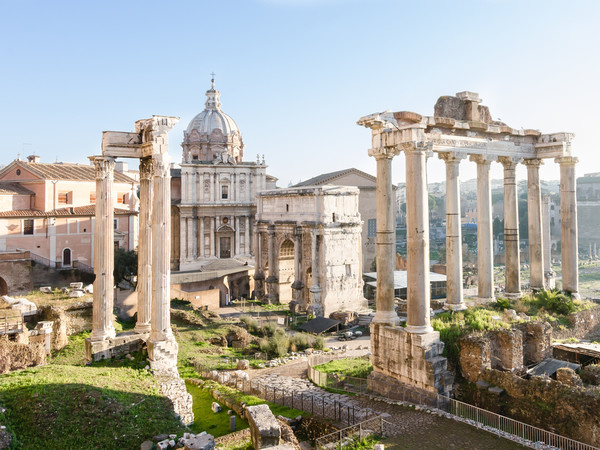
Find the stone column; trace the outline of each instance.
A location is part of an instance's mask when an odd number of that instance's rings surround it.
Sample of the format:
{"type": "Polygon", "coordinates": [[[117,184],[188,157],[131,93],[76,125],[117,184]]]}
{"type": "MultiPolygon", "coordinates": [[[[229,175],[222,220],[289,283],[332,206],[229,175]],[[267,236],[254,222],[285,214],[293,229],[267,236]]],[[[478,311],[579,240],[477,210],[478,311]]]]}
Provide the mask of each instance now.
{"type": "Polygon", "coordinates": [[[429,218],[426,161],[427,157],[427,148],[419,145],[409,144],[403,146],[406,157],[407,229],[407,323],[406,330],[412,333],[428,333],[433,331],[430,322],[430,291],[429,236],[429,218]]]}
{"type": "Polygon", "coordinates": [[[519,231],[518,208],[518,198],[516,180],[516,167],[519,161],[509,157],[501,157],[500,160],[504,168],[504,231],[505,253],[505,296],[512,298],[517,298],[521,296],[520,285],[520,264],[519,231]]]}
{"type": "Polygon", "coordinates": [[[478,297],[482,300],[490,301],[494,299],[493,259],[492,236],[492,220],[490,170],[491,162],[495,159],[481,155],[471,155],[470,160],[477,163],[477,242],[478,284],[478,297]]]}
{"type": "Polygon", "coordinates": [[[210,255],[211,257],[215,256],[215,218],[211,217],[210,220],[210,255]]]}
{"type": "Polygon", "coordinates": [[[139,221],[138,263],[137,302],[137,320],[135,328],[135,333],[149,333],[151,329],[152,276],[152,180],[153,170],[151,157],[145,157],[140,159],[140,198],[139,221]]]}
{"type": "Polygon", "coordinates": [[[209,189],[209,198],[208,202],[213,202],[215,201],[215,197],[214,190],[215,192],[214,186],[215,182],[216,174],[211,174],[213,175],[212,177],[210,173],[208,173],[209,189]]]}
{"type": "Polygon", "coordinates": [[[194,246],[195,242],[194,236],[195,238],[194,229],[194,218],[189,216],[186,220],[187,226],[187,259],[191,261],[194,259],[194,246]]]}
{"type": "Polygon", "coordinates": [[[461,220],[459,168],[460,161],[464,156],[453,153],[438,153],[439,158],[444,160],[446,164],[446,258],[447,291],[446,300],[444,308],[450,310],[465,310],[466,306],[463,299],[463,278],[462,255],[461,220]]]}
{"type": "Polygon", "coordinates": [[[113,193],[112,189],[114,178],[115,159],[111,157],[96,156],[91,158],[94,164],[96,172],[96,198],[94,232],[95,236],[94,243],[94,270],[96,277],[94,282],[93,305],[93,321],[91,337],[91,341],[101,341],[113,338],[116,334],[113,322],[114,288],[114,226],[113,193]]]}
{"type": "Polygon", "coordinates": [[[319,251],[318,238],[318,229],[312,229],[312,263],[311,267],[312,273],[312,284],[309,289],[312,296],[309,307],[307,308],[307,312],[314,315],[315,317],[322,316],[323,312],[323,309],[321,301],[321,296],[322,290],[320,284],[319,259],[318,255],[319,251]]]}
{"type": "Polygon", "coordinates": [[[544,195],[543,200],[543,208],[542,212],[543,218],[542,222],[543,224],[543,252],[544,266],[545,288],[548,289],[555,289],[555,274],[552,270],[552,257],[551,252],[552,248],[551,229],[551,197],[548,195],[544,195]]]}
{"type": "Polygon", "coordinates": [[[246,216],[245,221],[245,241],[244,252],[246,255],[250,255],[250,227],[250,223],[249,216],[246,216]]]}
{"type": "Polygon", "coordinates": [[[542,243],[542,214],[541,191],[539,169],[543,162],[541,159],[530,159],[523,162],[527,166],[528,180],[528,224],[529,246],[530,272],[530,285],[532,289],[544,289],[544,272],[543,255],[544,251],[542,243]]]}
{"type": "Polygon", "coordinates": [[[275,238],[275,225],[268,225],[268,269],[269,275],[266,279],[268,293],[267,294],[268,303],[273,304],[277,303],[278,297],[277,286],[278,282],[276,257],[275,238]]]}
{"type": "Polygon", "coordinates": [[[240,229],[239,231],[240,223],[240,219],[238,216],[234,216],[235,236],[235,254],[236,256],[240,254],[240,229]]]}
{"type": "MultiPolygon", "coordinates": [[[[181,226],[180,227],[180,261],[188,261],[187,252],[187,217],[183,216],[180,216],[180,222],[181,226]]],[[[181,208],[180,213],[181,215],[181,208]]]]}
{"type": "Polygon", "coordinates": [[[199,247],[199,256],[201,257],[205,257],[205,220],[204,216],[199,217],[200,222],[200,226],[199,247]]]}
{"type": "MultiPolygon", "coordinates": [[[[394,290],[395,244],[394,196],[392,180],[392,160],[396,153],[393,148],[376,148],[369,151],[369,155],[375,157],[377,166],[376,197],[376,263],[377,267],[376,306],[376,313],[373,319],[373,323],[385,324],[395,326],[399,324],[399,318],[395,310],[394,290]]],[[[313,268],[313,280],[315,275],[313,268]]]]}
{"type": "Polygon", "coordinates": [[[265,277],[263,263],[262,250],[263,240],[262,236],[263,234],[261,230],[257,228],[255,245],[256,247],[255,252],[256,268],[254,276],[255,282],[255,294],[257,299],[261,301],[264,299],[264,283],[265,277]]]}
{"type": "Polygon", "coordinates": [[[561,226],[561,248],[562,270],[562,290],[569,293],[575,298],[580,298],[578,290],[578,243],[576,189],[576,183],[575,166],[579,159],[571,156],[566,156],[555,159],[560,164],[561,226]]]}
{"type": "Polygon", "coordinates": [[[170,219],[170,208],[171,204],[170,193],[170,167],[168,154],[158,154],[153,156],[154,169],[153,188],[152,231],[153,248],[152,253],[152,269],[153,273],[152,282],[153,293],[152,298],[152,313],[150,341],[156,342],[168,340],[172,335],[170,320],[170,259],[171,249],[170,230],[171,226],[170,219]]]}
{"type": "Polygon", "coordinates": [[[302,297],[302,293],[305,286],[302,280],[303,279],[302,266],[302,228],[298,226],[294,228],[294,281],[291,286],[293,290],[293,300],[304,310],[306,306],[302,297]]]}

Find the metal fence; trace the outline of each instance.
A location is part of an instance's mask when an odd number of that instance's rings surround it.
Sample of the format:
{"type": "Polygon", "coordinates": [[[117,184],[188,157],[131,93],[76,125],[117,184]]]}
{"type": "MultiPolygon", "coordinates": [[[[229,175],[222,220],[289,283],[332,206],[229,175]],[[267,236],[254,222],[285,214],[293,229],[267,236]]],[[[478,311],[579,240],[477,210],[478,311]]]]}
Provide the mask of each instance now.
{"type": "MultiPolygon", "coordinates": [[[[367,381],[365,378],[351,377],[335,373],[329,373],[321,372],[313,367],[339,359],[345,359],[349,357],[340,355],[314,355],[308,358],[308,378],[314,383],[322,387],[332,389],[348,392],[363,394],[367,393],[367,381]]],[[[366,356],[350,357],[354,359],[362,359],[369,360],[370,356],[366,356]]]]}
{"type": "Polygon", "coordinates": [[[24,323],[22,315],[20,312],[16,312],[13,310],[7,310],[9,311],[0,312],[0,335],[7,334],[15,334],[23,332],[24,328],[24,323]]]}
{"type": "Polygon", "coordinates": [[[357,440],[363,439],[372,436],[385,436],[388,434],[386,429],[394,426],[392,423],[386,421],[382,416],[378,416],[326,435],[320,437],[315,440],[315,447],[317,450],[324,449],[336,449],[351,444],[357,440]]]}

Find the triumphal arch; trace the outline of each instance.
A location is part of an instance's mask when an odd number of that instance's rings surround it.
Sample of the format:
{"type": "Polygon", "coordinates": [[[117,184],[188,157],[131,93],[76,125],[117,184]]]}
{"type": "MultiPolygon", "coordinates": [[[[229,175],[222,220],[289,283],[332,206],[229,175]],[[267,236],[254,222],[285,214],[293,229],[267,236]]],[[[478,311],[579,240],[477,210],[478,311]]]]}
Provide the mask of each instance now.
{"type": "Polygon", "coordinates": [[[462,271],[459,166],[460,161],[467,158],[477,165],[477,195],[478,297],[483,301],[494,299],[490,165],[495,162],[502,164],[504,171],[504,224],[506,271],[505,296],[520,297],[520,275],[517,188],[515,172],[518,164],[527,166],[531,288],[543,289],[552,271],[544,255],[542,227],[542,202],[539,169],[545,159],[553,159],[560,167],[561,246],[563,290],[578,298],[578,253],[575,166],[578,160],[571,153],[572,133],[543,134],[535,129],[515,129],[500,121],[492,120],[488,107],[482,105],[478,93],[461,92],[453,96],[439,97],[431,117],[407,111],[375,113],[361,118],[357,123],[372,130],[372,146],[368,153],[377,160],[377,311],[372,324],[372,347],[374,371],[370,381],[372,390],[386,393],[395,379],[432,392],[449,393],[452,387],[452,376],[447,370],[447,361],[441,355],[443,344],[430,324],[429,223],[426,160],[435,153],[446,163],[447,249],[447,310],[465,309],[462,288],[462,271]],[[394,199],[392,187],[392,159],[403,152],[406,159],[407,200],[408,306],[406,328],[398,327],[399,319],[395,311],[393,285],[395,246],[394,199]]]}

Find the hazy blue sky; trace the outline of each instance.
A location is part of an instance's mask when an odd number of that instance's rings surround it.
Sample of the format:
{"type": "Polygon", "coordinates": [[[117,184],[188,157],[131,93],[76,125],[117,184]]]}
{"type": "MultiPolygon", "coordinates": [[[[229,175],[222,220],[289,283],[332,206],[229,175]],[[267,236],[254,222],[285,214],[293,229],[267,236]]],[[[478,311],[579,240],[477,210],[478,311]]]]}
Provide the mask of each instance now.
{"type": "MultiPolygon", "coordinates": [[[[244,138],[246,160],[254,160],[257,153],[264,154],[271,174],[279,178],[280,187],[325,172],[354,167],[374,173],[375,162],[367,156],[371,133],[355,124],[360,116],[383,110],[410,110],[431,116],[437,97],[467,90],[478,92],[495,117],[514,127],[535,128],[543,132],[570,131],[576,133],[574,152],[580,157],[579,174],[600,170],[600,151],[598,140],[600,97],[600,1],[528,1],[524,0],[434,1],[333,0],[159,1],[0,1],[0,79],[1,165],[34,152],[45,161],[87,162],[87,156],[99,153],[102,130],[132,131],[135,120],[155,114],[180,116],[181,120],[170,136],[172,160],[180,162],[183,130],[203,106],[213,70],[225,112],[235,118],[244,138]]],[[[444,180],[443,162],[429,160],[429,181],[444,180]]],[[[403,156],[395,159],[394,182],[405,181],[403,156]]],[[[558,178],[558,168],[548,161],[541,174],[545,179],[558,178]]],[[[474,163],[461,163],[461,179],[475,177],[474,163]]],[[[501,166],[495,163],[494,176],[501,177],[501,166]]]]}

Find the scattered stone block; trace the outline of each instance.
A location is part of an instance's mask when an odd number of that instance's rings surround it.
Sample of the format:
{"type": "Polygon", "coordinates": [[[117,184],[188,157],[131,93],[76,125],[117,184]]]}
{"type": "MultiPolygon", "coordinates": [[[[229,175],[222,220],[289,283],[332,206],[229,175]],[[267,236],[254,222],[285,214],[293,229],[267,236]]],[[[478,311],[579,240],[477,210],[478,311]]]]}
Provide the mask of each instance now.
{"type": "Polygon", "coordinates": [[[90,285],[85,286],[84,291],[87,293],[91,293],[89,294],[93,293],[93,284],[88,284],[90,285]]]}
{"type": "Polygon", "coordinates": [[[236,430],[236,416],[234,415],[230,415],[229,418],[229,430],[232,432],[236,430]]]}
{"type": "Polygon", "coordinates": [[[74,298],[79,298],[84,296],[85,295],[83,291],[81,290],[74,290],[69,293],[69,297],[74,298]]]}
{"type": "Polygon", "coordinates": [[[164,450],[168,448],[169,446],[169,441],[170,440],[166,439],[165,440],[157,442],[157,444],[156,444],[159,450],[164,450]]]}
{"type": "Polygon", "coordinates": [[[211,406],[213,413],[217,413],[222,411],[222,409],[220,405],[216,402],[213,402],[211,406]]]}
{"type": "Polygon", "coordinates": [[[149,441],[144,441],[140,446],[140,450],[150,450],[153,448],[154,444],[154,442],[147,440],[149,441]]]}
{"type": "Polygon", "coordinates": [[[83,289],[83,282],[74,282],[69,284],[72,289],[79,290],[83,289]]]}
{"type": "Polygon", "coordinates": [[[189,438],[185,443],[184,450],[213,450],[215,446],[214,439],[212,435],[207,434],[205,432],[189,438]]]}
{"type": "Polygon", "coordinates": [[[43,293],[52,293],[52,288],[49,286],[42,286],[44,287],[40,287],[39,291],[43,293]]]}
{"type": "Polygon", "coordinates": [[[248,370],[250,365],[249,362],[250,361],[245,359],[243,360],[239,360],[237,364],[237,369],[240,370],[248,370]]]}
{"type": "Polygon", "coordinates": [[[491,387],[487,389],[489,393],[499,396],[503,393],[504,393],[504,389],[500,387],[491,387]]]}
{"type": "Polygon", "coordinates": [[[491,385],[487,382],[483,380],[478,380],[476,383],[477,388],[480,389],[488,389],[490,386],[491,385]]]}
{"type": "Polygon", "coordinates": [[[247,407],[246,409],[248,424],[249,422],[252,443],[255,450],[263,448],[277,446],[281,444],[281,428],[277,419],[266,404],[247,407]]]}

